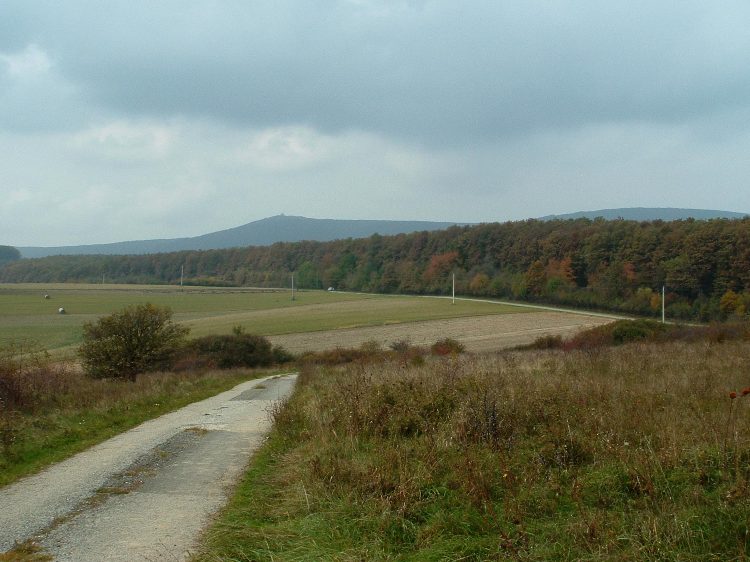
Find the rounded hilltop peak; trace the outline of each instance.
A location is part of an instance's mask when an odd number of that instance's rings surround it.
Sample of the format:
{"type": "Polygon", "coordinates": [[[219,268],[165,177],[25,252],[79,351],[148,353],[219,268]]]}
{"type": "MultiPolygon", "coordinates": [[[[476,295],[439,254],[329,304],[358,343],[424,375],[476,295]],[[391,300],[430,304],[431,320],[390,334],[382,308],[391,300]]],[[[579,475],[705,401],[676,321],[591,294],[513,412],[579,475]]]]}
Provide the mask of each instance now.
{"type": "Polygon", "coordinates": [[[307,218],[306,217],[291,215],[286,215],[284,212],[279,214],[254,221],[256,222],[272,220],[278,220],[299,219],[307,218]]]}

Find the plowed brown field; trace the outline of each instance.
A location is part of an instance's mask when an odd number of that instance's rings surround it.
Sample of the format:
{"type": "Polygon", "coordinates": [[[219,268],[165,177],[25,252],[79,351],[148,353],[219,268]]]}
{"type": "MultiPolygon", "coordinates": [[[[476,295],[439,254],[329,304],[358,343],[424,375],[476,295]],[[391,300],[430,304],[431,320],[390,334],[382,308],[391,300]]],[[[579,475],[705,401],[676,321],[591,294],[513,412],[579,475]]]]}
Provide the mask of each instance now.
{"type": "Polygon", "coordinates": [[[468,351],[479,352],[493,351],[531,342],[541,335],[569,335],[586,328],[613,322],[611,318],[547,311],[471,317],[413,322],[389,325],[281,335],[269,337],[273,343],[282,345],[290,351],[296,353],[308,350],[321,350],[339,347],[355,347],[369,341],[376,341],[385,346],[392,341],[408,338],[414,345],[429,345],[442,338],[451,337],[464,343],[468,351]]]}

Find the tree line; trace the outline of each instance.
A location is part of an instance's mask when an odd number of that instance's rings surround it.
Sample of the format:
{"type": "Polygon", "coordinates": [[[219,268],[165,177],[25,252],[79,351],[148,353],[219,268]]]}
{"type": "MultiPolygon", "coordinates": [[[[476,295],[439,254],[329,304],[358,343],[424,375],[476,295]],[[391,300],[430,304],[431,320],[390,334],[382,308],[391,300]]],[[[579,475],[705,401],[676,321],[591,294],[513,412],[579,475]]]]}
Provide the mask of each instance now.
{"type": "Polygon", "coordinates": [[[103,275],[108,282],[137,283],[178,283],[183,265],[186,283],[206,285],[278,287],[288,286],[293,273],[297,287],[314,289],[329,288],[387,293],[449,294],[454,273],[458,294],[513,299],[651,315],[661,313],[661,286],[666,286],[666,305],[670,317],[707,320],[747,315],[750,310],[750,219],[728,219],[637,222],[621,220],[534,220],[452,227],[446,230],[323,242],[278,243],[270,246],[129,256],[61,256],[8,262],[0,270],[0,282],[101,282],[103,275]]]}

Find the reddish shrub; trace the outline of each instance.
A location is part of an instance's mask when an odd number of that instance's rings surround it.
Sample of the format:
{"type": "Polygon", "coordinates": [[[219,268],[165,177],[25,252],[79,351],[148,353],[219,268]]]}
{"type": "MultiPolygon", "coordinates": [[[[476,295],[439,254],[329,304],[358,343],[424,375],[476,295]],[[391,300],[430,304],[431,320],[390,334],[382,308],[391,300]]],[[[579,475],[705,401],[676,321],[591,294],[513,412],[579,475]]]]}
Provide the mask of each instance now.
{"type": "Polygon", "coordinates": [[[443,356],[450,355],[455,355],[465,352],[465,347],[463,343],[451,338],[444,338],[434,343],[431,347],[431,351],[433,355],[443,356]]]}

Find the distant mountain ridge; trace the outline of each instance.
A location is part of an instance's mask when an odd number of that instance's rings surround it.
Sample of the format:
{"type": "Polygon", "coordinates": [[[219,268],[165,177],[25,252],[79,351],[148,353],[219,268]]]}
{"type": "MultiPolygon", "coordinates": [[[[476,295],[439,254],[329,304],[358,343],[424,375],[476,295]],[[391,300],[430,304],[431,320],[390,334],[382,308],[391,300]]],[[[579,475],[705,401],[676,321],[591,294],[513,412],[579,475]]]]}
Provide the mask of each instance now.
{"type": "Polygon", "coordinates": [[[375,234],[390,235],[420,231],[442,230],[458,223],[449,222],[317,219],[298,216],[277,215],[232,228],[199,236],[185,238],[145,240],[103,244],[51,247],[17,247],[23,258],[36,258],[57,255],[130,255],[163,253],[188,250],[204,250],[251,246],[264,246],[279,242],[295,242],[304,240],[325,241],[350,238],[364,238],[375,234]]]}
{"type": "Polygon", "coordinates": [[[632,208],[623,208],[605,209],[590,211],[581,211],[572,213],[540,217],[540,220],[561,220],[585,218],[593,219],[601,217],[607,220],[615,220],[619,219],[641,221],[663,220],[665,221],[682,220],[691,218],[699,220],[708,220],[717,218],[740,219],[749,216],[748,213],[741,213],[728,211],[678,208],[653,208],[636,207],[632,208]]]}
{"type": "MultiPolygon", "coordinates": [[[[317,219],[283,214],[266,218],[237,227],[194,237],[131,241],[103,244],[50,247],[17,247],[23,258],[37,258],[58,255],[132,255],[164,253],[180,251],[221,249],[251,246],[265,246],[280,242],[295,242],[306,240],[326,242],[338,239],[355,238],[365,238],[377,233],[381,235],[407,234],[412,232],[441,230],[464,223],[421,221],[359,220],[317,219]]],[[[638,207],[595,210],[540,217],[542,221],[587,218],[592,220],[599,217],[609,220],[621,219],[638,221],[695,219],[704,220],[717,218],[740,219],[749,214],[726,211],[673,208],[642,208],[638,207]]]]}

